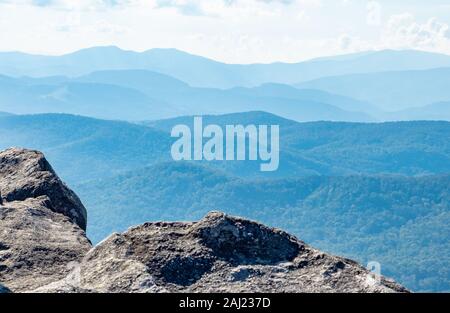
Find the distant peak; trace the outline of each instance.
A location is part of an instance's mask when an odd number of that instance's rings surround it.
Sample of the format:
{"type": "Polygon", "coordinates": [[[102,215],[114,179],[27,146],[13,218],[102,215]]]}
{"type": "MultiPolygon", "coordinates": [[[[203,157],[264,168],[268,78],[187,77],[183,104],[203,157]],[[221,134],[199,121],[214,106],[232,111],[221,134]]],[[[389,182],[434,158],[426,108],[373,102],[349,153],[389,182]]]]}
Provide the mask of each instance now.
{"type": "Polygon", "coordinates": [[[71,53],[65,54],[68,55],[80,54],[95,53],[116,53],[133,52],[131,51],[124,50],[116,46],[97,46],[95,47],[90,47],[75,51],[71,53]]]}

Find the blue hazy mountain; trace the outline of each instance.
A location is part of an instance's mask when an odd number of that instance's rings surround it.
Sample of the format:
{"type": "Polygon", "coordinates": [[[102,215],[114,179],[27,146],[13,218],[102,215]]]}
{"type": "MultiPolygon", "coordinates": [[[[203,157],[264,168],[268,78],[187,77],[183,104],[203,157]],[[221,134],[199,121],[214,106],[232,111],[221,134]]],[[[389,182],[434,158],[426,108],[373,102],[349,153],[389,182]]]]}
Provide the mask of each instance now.
{"type": "MultiPolygon", "coordinates": [[[[260,178],[271,178],[294,177],[313,175],[333,175],[374,174],[378,173],[412,175],[441,174],[450,172],[450,152],[449,146],[450,122],[401,122],[366,124],[362,123],[343,123],[323,122],[299,123],[262,112],[250,112],[220,116],[204,116],[204,124],[214,123],[220,125],[240,123],[246,125],[254,123],[280,125],[280,166],[278,172],[259,172],[259,162],[213,162],[208,165],[236,176],[260,178]]],[[[192,117],[187,117],[148,123],[152,127],[124,122],[100,120],[78,116],[54,114],[8,116],[0,118],[0,148],[18,146],[38,149],[44,152],[64,179],[71,183],[75,183],[81,180],[107,176],[126,170],[131,170],[171,159],[170,148],[175,139],[170,137],[171,125],[182,123],[189,125],[192,121],[192,117]]]]}
{"type": "Polygon", "coordinates": [[[69,113],[107,119],[135,120],[158,119],[190,114],[218,114],[262,110],[301,121],[327,120],[332,121],[371,121],[375,120],[366,112],[372,111],[373,107],[367,103],[318,91],[300,91],[289,86],[269,84],[256,88],[249,89],[237,88],[227,90],[208,88],[195,88],[169,76],[145,70],[119,70],[95,72],[78,78],[70,78],[59,76],[36,78],[25,77],[17,78],[2,76],[0,82],[0,110],[18,114],[35,113],[69,113]]]}
{"type": "Polygon", "coordinates": [[[118,121],[108,121],[63,114],[44,114],[40,115],[21,115],[0,117],[0,146],[2,150],[8,147],[26,147],[40,150],[45,152],[48,158],[56,169],[61,172],[63,178],[70,183],[111,175],[126,170],[131,170],[169,158],[171,139],[166,133],[155,129],[118,121]]]}
{"type": "Polygon", "coordinates": [[[333,177],[317,176],[278,180],[257,180],[239,179],[217,170],[195,164],[181,163],[162,163],[150,167],[104,179],[95,180],[76,186],[77,192],[90,210],[88,232],[93,241],[97,241],[113,231],[122,231],[133,225],[146,221],[165,220],[196,220],[212,208],[265,222],[287,230],[323,250],[354,258],[364,263],[375,260],[381,263],[383,273],[395,279],[415,291],[449,291],[450,245],[450,200],[449,195],[450,175],[417,177],[385,176],[359,176],[333,177]]]}
{"type": "Polygon", "coordinates": [[[94,83],[101,83],[122,86],[138,90],[154,97],[158,98],[167,93],[178,92],[188,90],[192,87],[182,81],[174,78],[170,76],[147,70],[107,70],[103,71],[99,71],[91,73],[87,75],[72,79],[79,82],[94,83]]]}
{"type": "Polygon", "coordinates": [[[138,90],[115,85],[69,81],[59,78],[55,80],[48,78],[31,80],[27,78],[13,78],[2,76],[0,80],[0,110],[17,114],[60,113],[77,114],[101,118],[110,119],[138,120],[145,116],[149,118],[160,118],[174,116],[178,112],[167,103],[152,98],[138,90]]]}
{"type": "Polygon", "coordinates": [[[376,104],[381,109],[388,111],[394,111],[427,105],[438,102],[450,101],[450,68],[440,68],[428,70],[387,72],[358,74],[323,78],[295,85],[300,88],[315,89],[321,90],[376,104]]]}
{"type": "Polygon", "coordinates": [[[201,114],[243,112],[251,110],[262,110],[276,114],[289,117],[299,121],[329,120],[334,121],[374,121],[370,114],[378,112],[376,108],[369,103],[352,99],[315,90],[299,90],[288,85],[278,84],[266,84],[253,88],[236,88],[230,89],[198,88],[192,87],[181,81],[165,75],[143,70],[118,70],[96,72],[74,79],[75,81],[112,84],[136,89],[152,97],[171,104],[180,109],[180,113],[201,114]]]}
{"type": "Polygon", "coordinates": [[[450,121],[450,102],[437,102],[425,106],[412,108],[394,112],[390,114],[386,114],[384,118],[394,120],[443,120],[450,121]]]}
{"type": "MultiPolygon", "coordinates": [[[[248,112],[245,113],[203,117],[204,124],[213,124],[224,125],[238,122],[244,125],[255,123],[262,124],[280,124],[280,150],[284,159],[280,164],[280,172],[286,171],[294,175],[335,175],[393,173],[409,175],[418,175],[450,172],[450,156],[446,150],[450,141],[450,122],[419,121],[413,122],[367,123],[320,122],[300,123],[284,119],[264,112],[248,112]]],[[[152,127],[169,132],[172,127],[177,124],[192,125],[192,117],[179,117],[179,118],[145,123],[152,127]]],[[[238,175],[241,171],[247,176],[251,174],[241,169],[232,172],[238,175]]]]}
{"type": "Polygon", "coordinates": [[[0,117],[12,116],[13,114],[6,112],[1,112],[0,110],[0,117]]]}
{"type": "Polygon", "coordinates": [[[241,65],[237,64],[226,64],[184,52],[174,49],[154,49],[142,52],[125,51],[115,47],[95,47],[60,56],[46,56],[32,55],[15,52],[0,53],[0,74],[15,76],[79,76],[102,70],[135,69],[143,69],[160,72],[184,81],[193,86],[202,87],[229,88],[239,86],[257,86],[268,82],[292,84],[324,77],[356,73],[366,73],[386,71],[420,70],[441,67],[450,67],[450,56],[432,53],[416,51],[398,51],[386,50],[323,58],[297,63],[281,63],[241,65]]]}
{"type": "Polygon", "coordinates": [[[379,114],[380,110],[374,105],[369,102],[356,100],[351,98],[325,92],[320,90],[310,89],[298,89],[289,85],[273,83],[267,83],[257,87],[249,88],[237,87],[232,90],[234,93],[244,95],[253,95],[259,97],[284,98],[302,101],[313,101],[321,103],[327,103],[346,111],[353,112],[360,112],[368,115],[365,119],[372,119],[368,116],[372,114],[379,114]]]}

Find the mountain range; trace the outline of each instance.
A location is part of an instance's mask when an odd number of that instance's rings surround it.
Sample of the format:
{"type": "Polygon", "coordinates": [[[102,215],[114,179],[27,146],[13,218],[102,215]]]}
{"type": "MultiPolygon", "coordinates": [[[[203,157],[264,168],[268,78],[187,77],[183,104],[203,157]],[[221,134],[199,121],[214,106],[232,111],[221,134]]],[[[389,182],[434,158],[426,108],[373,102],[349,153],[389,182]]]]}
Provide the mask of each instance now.
{"type": "Polygon", "coordinates": [[[154,120],[194,114],[221,114],[261,110],[299,121],[343,121],[360,122],[414,120],[449,120],[450,109],[448,104],[450,100],[448,89],[450,73],[450,56],[419,51],[405,50],[398,51],[390,50],[364,52],[316,59],[297,63],[247,64],[226,64],[173,49],[154,49],[142,52],[125,51],[115,47],[93,47],[62,56],[31,55],[17,52],[0,52],[0,111],[17,114],[54,113],[75,114],[105,119],[134,121],[139,120],[154,120]]]}
{"type": "MultiPolygon", "coordinates": [[[[204,124],[278,124],[280,128],[280,166],[277,172],[260,172],[258,162],[246,161],[207,162],[209,166],[226,171],[239,176],[264,178],[316,175],[384,174],[401,174],[410,176],[449,173],[450,169],[450,150],[449,145],[450,123],[429,121],[378,123],[365,124],[361,123],[323,122],[300,123],[263,112],[248,112],[214,116],[204,116],[204,124]]],[[[192,125],[193,117],[186,117],[136,124],[118,121],[109,121],[70,115],[52,114],[41,115],[17,115],[0,117],[0,148],[15,146],[28,147],[44,151],[61,175],[71,184],[90,179],[103,177],[164,161],[171,160],[170,147],[176,138],[170,138],[170,129],[177,124],[192,125]]]]}
{"type": "Polygon", "coordinates": [[[355,74],[333,77],[327,77],[295,85],[300,88],[317,89],[336,94],[342,95],[363,101],[368,101],[376,104],[378,108],[389,112],[428,105],[438,102],[448,101],[450,98],[450,91],[448,87],[450,84],[450,68],[437,68],[439,69],[419,70],[355,74]]]}
{"type": "Polygon", "coordinates": [[[371,112],[375,109],[369,103],[331,94],[317,90],[299,90],[286,85],[268,84],[255,88],[237,88],[225,90],[210,88],[194,88],[178,80],[165,75],[143,70],[124,70],[95,72],[88,75],[70,79],[66,77],[22,78],[0,77],[0,110],[17,114],[48,113],[62,113],[77,114],[99,118],[118,120],[158,119],[190,114],[218,114],[258,110],[262,110],[301,121],[329,120],[340,121],[370,121],[374,119],[367,112],[371,112]]]}
{"type": "Polygon", "coordinates": [[[60,113],[77,114],[105,119],[136,121],[140,119],[153,120],[193,114],[220,114],[261,110],[299,121],[344,121],[363,122],[397,120],[435,119],[448,120],[450,96],[448,92],[450,60],[449,56],[416,51],[380,51],[325,58],[290,64],[281,63],[240,65],[226,64],[171,49],[156,49],[140,53],[121,50],[115,47],[96,47],[61,56],[35,56],[18,53],[0,53],[0,111],[18,114],[43,113],[60,113]]]}
{"type": "Polygon", "coordinates": [[[16,77],[25,76],[39,77],[60,75],[72,77],[85,75],[95,71],[108,70],[139,69],[154,71],[174,77],[196,87],[229,88],[241,86],[251,87],[267,83],[274,83],[293,84],[329,76],[335,76],[356,73],[369,73],[385,71],[421,70],[442,67],[450,67],[450,56],[439,54],[409,50],[403,51],[385,50],[322,58],[296,63],[252,64],[248,65],[223,63],[174,49],[154,49],[142,52],[126,51],[113,46],[87,48],[85,49],[61,56],[53,56],[33,55],[17,52],[4,52],[0,54],[0,73],[16,77]]]}

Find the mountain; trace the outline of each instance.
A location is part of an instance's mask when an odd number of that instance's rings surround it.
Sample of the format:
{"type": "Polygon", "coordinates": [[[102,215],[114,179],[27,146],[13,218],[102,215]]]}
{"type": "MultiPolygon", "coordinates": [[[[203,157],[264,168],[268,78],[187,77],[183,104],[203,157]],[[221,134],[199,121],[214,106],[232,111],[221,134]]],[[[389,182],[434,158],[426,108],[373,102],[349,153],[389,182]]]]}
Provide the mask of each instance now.
{"type": "MultiPolygon", "coordinates": [[[[0,110],[18,114],[43,113],[60,113],[79,114],[98,118],[128,120],[167,118],[190,114],[221,114],[259,110],[265,111],[302,122],[323,120],[331,121],[367,122],[393,120],[427,119],[436,115],[435,110],[430,104],[449,101],[450,95],[446,87],[449,83],[450,68],[438,68],[430,70],[370,73],[328,77],[298,84],[294,87],[278,83],[268,83],[252,88],[238,87],[227,89],[191,87],[186,83],[170,76],[146,70],[104,70],[73,78],[58,76],[35,78],[28,77],[14,78],[0,75],[0,110]],[[413,109],[411,114],[402,111],[413,109]]],[[[442,105],[439,112],[440,119],[445,120],[448,112],[442,105]]]]}
{"type": "Polygon", "coordinates": [[[40,152],[22,149],[9,149],[0,153],[0,190],[3,195],[0,199],[0,238],[0,292],[33,292],[38,293],[103,292],[229,292],[238,290],[244,292],[355,292],[378,293],[408,292],[404,287],[382,276],[373,274],[354,261],[327,254],[313,248],[291,235],[255,222],[213,211],[197,223],[147,223],[133,228],[122,234],[113,234],[93,248],[84,233],[86,211],[76,195],[62,183],[48,162],[40,152]]]}
{"type": "Polygon", "coordinates": [[[39,152],[21,149],[10,149],[0,152],[0,230],[0,290],[3,284],[15,292],[29,291],[66,277],[73,269],[70,265],[79,261],[91,249],[91,244],[85,234],[87,219],[86,209],[75,194],[61,181],[43,155],[39,152]]]}
{"type": "Polygon", "coordinates": [[[181,163],[164,163],[113,177],[91,181],[74,187],[90,209],[88,232],[94,243],[112,231],[120,232],[135,224],[150,220],[195,220],[201,218],[211,208],[231,214],[236,214],[285,229],[322,250],[356,259],[364,264],[371,261],[380,262],[384,274],[392,277],[414,291],[443,291],[450,290],[448,279],[449,275],[450,248],[449,243],[450,208],[449,203],[450,178],[449,174],[418,177],[388,176],[314,176],[276,180],[255,180],[238,178],[206,166],[181,163]]]}
{"type": "Polygon", "coordinates": [[[167,93],[170,93],[182,91],[190,89],[189,85],[182,81],[174,78],[170,76],[146,70],[106,70],[102,71],[97,71],[84,76],[78,77],[71,79],[79,82],[108,84],[131,88],[142,92],[154,97],[158,98],[167,93]]]}
{"type": "Polygon", "coordinates": [[[233,92],[244,95],[253,95],[259,97],[283,98],[301,101],[312,101],[330,104],[344,110],[352,112],[363,112],[369,115],[376,113],[378,113],[379,109],[371,103],[360,101],[335,94],[332,94],[319,90],[298,89],[288,85],[271,83],[267,83],[257,87],[249,88],[237,87],[233,89],[233,92]]]}
{"type": "MultiPolygon", "coordinates": [[[[219,125],[222,127],[233,124],[247,125],[251,124],[258,125],[280,125],[281,128],[289,128],[298,126],[300,124],[293,120],[285,118],[269,113],[262,111],[250,111],[252,112],[235,113],[216,115],[201,115],[202,119],[205,124],[214,124],[219,125]]],[[[144,125],[161,130],[162,131],[170,133],[171,129],[176,125],[181,124],[188,125],[191,129],[193,126],[193,116],[181,116],[176,118],[148,121],[142,121],[138,124],[144,125]]]]}
{"type": "Polygon", "coordinates": [[[383,71],[420,70],[441,67],[450,67],[450,56],[419,51],[394,51],[390,50],[374,51],[349,55],[318,59],[297,63],[245,64],[226,64],[184,52],[174,49],[154,49],[142,52],[125,51],[115,47],[94,47],[61,56],[48,56],[32,55],[16,52],[6,52],[0,53],[0,74],[18,77],[23,76],[57,76],[61,75],[74,77],[88,74],[95,71],[133,69],[144,69],[154,71],[174,77],[196,87],[228,88],[240,86],[252,87],[271,82],[275,83],[292,84],[324,77],[357,73],[369,73],[383,71]]]}
{"type": "Polygon", "coordinates": [[[394,111],[427,105],[431,103],[446,101],[450,101],[450,91],[448,87],[450,83],[450,68],[439,68],[435,69],[424,70],[370,73],[328,77],[301,83],[295,86],[301,88],[322,90],[331,93],[337,94],[367,102],[374,103],[381,109],[387,111],[394,111]]]}
{"type": "Polygon", "coordinates": [[[150,128],[124,122],[100,120],[78,116],[55,114],[44,114],[6,117],[0,118],[1,148],[7,148],[13,146],[30,147],[44,151],[49,159],[64,179],[70,182],[86,180],[116,173],[125,170],[130,170],[169,158],[171,139],[166,133],[150,128]]]}
{"type": "Polygon", "coordinates": [[[385,114],[385,119],[397,120],[401,119],[402,120],[443,120],[450,121],[450,102],[437,102],[425,106],[413,108],[408,109],[391,113],[385,114]]]}
{"type": "MultiPolygon", "coordinates": [[[[252,124],[280,125],[280,146],[281,160],[278,174],[285,176],[327,175],[370,174],[386,173],[412,175],[420,175],[438,173],[446,173],[450,172],[448,148],[450,122],[421,122],[357,123],[318,122],[306,123],[299,123],[262,112],[248,112],[242,113],[214,116],[203,116],[203,124],[233,125],[237,123],[245,125],[252,124]]],[[[183,124],[192,127],[193,117],[178,117],[180,118],[144,123],[150,126],[169,132],[174,125],[183,124]]],[[[231,173],[244,176],[253,176],[258,175],[258,171],[251,173],[237,162],[232,165],[237,167],[231,173]]]]}
{"type": "MultiPolygon", "coordinates": [[[[214,123],[221,125],[240,123],[244,125],[253,124],[280,124],[280,168],[274,172],[260,172],[259,162],[247,161],[205,162],[215,168],[240,176],[266,178],[295,177],[313,175],[375,174],[379,173],[413,175],[439,174],[450,172],[450,154],[449,144],[450,122],[401,122],[366,124],[358,123],[340,123],[326,122],[300,123],[263,112],[248,112],[226,115],[204,117],[204,125],[214,123]]],[[[42,115],[20,115],[0,118],[0,149],[15,146],[29,147],[43,151],[64,179],[72,184],[91,179],[106,177],[157,163],[171,160],[170,149],[176,138],[171,138],[169,132],[173,125],[181,123],[191,125],[193,117],[187,117],[148,123],[151,127],[124,122],[100,120],[78,116],[55,114],[42,115]]]]}
{"type": "Polygon", "coordinates": [[[136,89],[164,102],[170,103],[180,109],[180,114],[187,111],[191,114],[218,114],[249,111],[250,110],[261,110],[302,121],[326,120],[343,121],[372,121],[370,114],[376,111],[375,107],[368,103],[355,100],[319,91],[305,91],[296,89],[287,85],[277,84],[268,84],[253,88],[236,88],[225,90],[210,88],[192,88],[182,82],[166,76],[146,71],[104,71],[74,79],[89,82],[113,84],[136,89]]]}
{"type": "Polygon", "coordinates": [[[148,118],[161,118],[173,116],[173,109],[166,103],[151,98],[138,90],[114,85],[74,82],[61,80],[53,81],[49,79],[33,79],[16,79],[4,76],[0,80],[0,110],[18,114],[55,113],[65,113],[86,115],[100,118],[134,120],[141,119],[144,115],[148,118]]]}
{"type": "MultiPolygon", "coordinates": [[[[428,104],[448,101],[450,96],[446,87],[449,83],[450,71],[450,56],[414,51],[379,51],[332,57],[291,64],[278,63],[241,65],[221,63],[172,49],[155,49],[143,52],[124,51],[116,47],[96,47],[57,57],[35,56],[17,53],[0,53],[0,73],[8,74],[16,77],[0,76],[0,110],[17,114],[54,113],[77,114],[106,119],[135,121],[139,119],[153,120],[191,114],[222,114],[261,110],[303,122],[324,120],[329,121],[365,122],[392,120],[427,119],[436,115],[428,104]],[[398,112],[417,107],[422,107],[422,112],[398,112]],[[17,67],[17,71],[11,71],[11,67],[17,67]],[[287,84],[295,84],[295,89],[287,84]]],[[[445,114],[439,114],[443,120],[448,113],[441,107],[445,114]]]]}
{"type": "Polygon", "coordinates": [[[310,92],[299,91],[291,87],[280,85],[277,92],[271,84],[252,90],[226,90],[207,88],[193,88],[182,82],[171,77],[153,72],[141,70],[123,70],[95,72],[88,75],[71,79],[60,77],[28,78],[30,77],[14,78],[3,76],[0,82],[0,109],[18,114],[43,113],[62,113],[79,114],[98,118],[122,120],[158,119],[190,114],[218,114],[256,110],[263,110],[302,121],[330,120],[347,121],[372,121],[373,117],[358,111],[371,111],[370,105],[350,99],[316,91],[310,92]],[[285,97],[282,89],[291,89],[291,94],[285,97]]]}

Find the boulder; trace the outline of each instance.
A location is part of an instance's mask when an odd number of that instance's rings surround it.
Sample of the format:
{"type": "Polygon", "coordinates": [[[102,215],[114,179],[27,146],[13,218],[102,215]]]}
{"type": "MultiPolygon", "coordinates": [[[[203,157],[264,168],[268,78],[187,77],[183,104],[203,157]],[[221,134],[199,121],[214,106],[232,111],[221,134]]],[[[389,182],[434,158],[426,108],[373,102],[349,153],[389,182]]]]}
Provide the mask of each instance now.
{"type": "Polygon", "coordinates": [[[38,290],[42,292],[59,292],[71,288],[79,291],[127,293],[131,292],[309,292],[406,292],[407,290],[391,280],[381,277],[375,277],[367,270],[354,261],[324,253],[311,247],[294,237],[278,229],[270,228],[255,222],[217,212],[212,212],[201,220],[193,223],[167,222],[147,223],[130,229],[122,234],[114,234],[92,249],[82,261],[78,270],[77,286],[69,286],[63,282],[38,290]]]}
{"type": "Polygon", "coordinates": [[[0,153],[0,189],[2,201],[0,205],[0,281],[13,291],[23,292],[30,291],[66,277],[72,270],[73,264],[81,260],[92,246],[85,234],[86,218],[86,211],[76,195],[61,182],[41,153],[22,149],[10,149],[0,153]]]}
{"type": "Polygon", "coordinates": [[[41,152],[31,150],[15,148],[11,148],[0,153],[0,190],[2,202],[22,201],[31,198],[35,198],[41,196],[46,196],[50,199],[49,207],[52,211],[65,215],[84,230],[86,229],[87,217],[86,210],[76,194],[65,185],[59,178],[41,152]]]}

